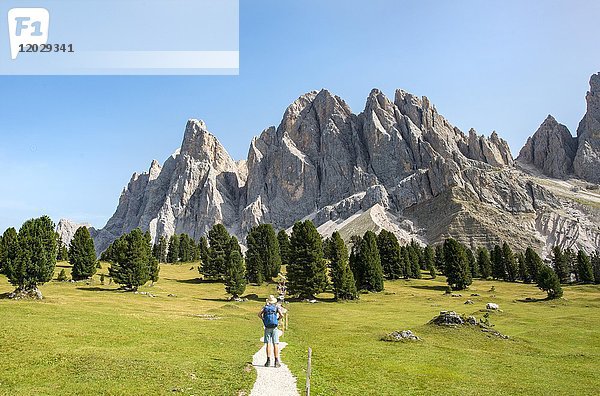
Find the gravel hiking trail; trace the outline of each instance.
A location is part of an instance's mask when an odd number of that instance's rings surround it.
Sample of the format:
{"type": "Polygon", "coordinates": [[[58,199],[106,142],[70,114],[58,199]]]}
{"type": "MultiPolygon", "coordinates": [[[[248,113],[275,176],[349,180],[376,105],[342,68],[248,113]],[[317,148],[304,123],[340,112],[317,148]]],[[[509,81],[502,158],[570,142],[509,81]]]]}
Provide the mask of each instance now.
{"type": "MultiPolygon", "coordinates": [[[[266,347],[264,343],[259,351],[253,355],[253,365],[257,372],[257,378],[251,392],[250,396],[300,396],[296,386],[296,379],[292,374],[286,364],[282,362],[280,368],[273,367],[274,362],[271,360],[271,367],[263,367],[266,360],[266,347]]],[[[280,341],[279,346],[280,352],[288,344],[280,341]]],[[[263,342],[262,337],[260,342],[263,342]]]]}

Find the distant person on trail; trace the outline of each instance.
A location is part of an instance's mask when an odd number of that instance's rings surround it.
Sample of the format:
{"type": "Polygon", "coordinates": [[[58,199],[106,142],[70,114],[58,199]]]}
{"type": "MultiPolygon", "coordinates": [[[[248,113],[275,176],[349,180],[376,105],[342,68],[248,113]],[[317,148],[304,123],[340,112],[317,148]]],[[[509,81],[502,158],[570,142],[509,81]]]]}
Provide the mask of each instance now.
{"type": "Polygon", "coordinates": [[[279,332],[277,328],[279,321],[283,316],[283,308],[279,305],[277,305],[277,299],[272,295],[266,300],[266,304],[257,315],[262,319],[265,328],[264,331],[264,341],[266,349],[267,359],[264,367],[270,367],[271,356],[274,354],[274,366],[278,368],[280,367],[279,351],[278,343],[279,345],[279,332]],[[271,352],[270,344],[273,344],[273,352],[271,352]]]}

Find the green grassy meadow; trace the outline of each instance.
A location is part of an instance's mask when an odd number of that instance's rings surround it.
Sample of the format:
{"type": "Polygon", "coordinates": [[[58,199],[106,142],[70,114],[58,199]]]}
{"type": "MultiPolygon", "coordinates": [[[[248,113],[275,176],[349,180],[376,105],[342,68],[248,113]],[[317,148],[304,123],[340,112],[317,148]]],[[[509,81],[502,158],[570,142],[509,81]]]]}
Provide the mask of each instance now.
{"type": "MultiPolygon", "coordinates": [[[[282,340],[290,343],[281,356],[298,379],[299,390],[304,390],[307,347],[313,348],[312,395],[517,395],[586,395],[595,393],[600,383],[596,374],[600,368],[600,286],[567,286],[561,300],[525,302],[525,298],[541,299],[546,295],[532,285],[478,280],[460,297],[446,297],[444,277],[431,280],[426,276],[421,280],[386,282],[384,293],[362,295],[359,302],[333,303],[330,294],[324,293],[317,304],[294,302],[288,304],[290,325],[282,340]],[[446,329],[425,324],[442,309],[482,317],[486,302],[498,303],[503,312],[492,313],[489,318],[497,330],[512,337],[506,340],[490,336],[475,329],[446,329]],[[424,341],[391,343],[378,340],[387,332],[405,329],[414,331],[424,341]],[[464,305],[465,299],[472,299],[476,304],[464,305]]],[[[16,301],[0,298],[0,394],[5,395],[232,395],[249,394],[256,375],[250,364],[252,356],[260,347],[261,324],[256,315],[266,297],[275,292],[275,285],[249,286],[245,293],[258,295],[243,303],[228,302],[222,283],[201,283],[196,269],[183,265],[161,265],[161,279],[153,286],[139,289],[157,297],[122,292],[114,285],[101,285],[97,274],[91,284],[53,281],[41,287],[45,297],[44,301],[16,301]]],[[[4,277],[0,277],[0,294],[14,290],[4,277]]],[[[66,263],[59,263],[55,272],[68,269],[66,263]]]]}

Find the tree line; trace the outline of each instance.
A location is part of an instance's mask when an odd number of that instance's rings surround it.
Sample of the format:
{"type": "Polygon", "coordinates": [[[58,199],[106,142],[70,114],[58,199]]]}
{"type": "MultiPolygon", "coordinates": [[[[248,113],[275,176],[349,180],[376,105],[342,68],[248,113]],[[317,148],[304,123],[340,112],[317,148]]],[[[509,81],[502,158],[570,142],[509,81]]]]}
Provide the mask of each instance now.
{"type": "MultiPolygon", "coordinates": [[[[424,270],[434,279],[439,272],[446,276],[448,284],[453,290],[461,290],[469,286],[474,278],[490,278],[512,282],[535,283],[552,298],[562,296],[561,284],[573,281],[584,283],[600,283],[600,255],[597,251],[590,257],[582,249],[576,253],[570,249],[553,248],[550,265],[546,265],[532,247],[515,254],[508,244],[496,245],[491,249],[480,247],[474,251],[450,237],[438,245],[421,246],[414,240],[402,246],[393,233],[382,229],[378,235],[369,230],[363,236],[352,236],[348,247],[337,231],[331,237],[323,239],[312,222],[308,220],[295,222],[290,236],[284,229],[276,233],[271,224],[262,224],[252,228],[246,238],[247,251],[244,257],[238,239],[229,233],[222,224],[216,224],[197,242],[187,234],[175,234],[168,239],[161,237],[156,244],[152,244],[150,233],[136,229],[118,238],[101,254],[101,260],[110,262],[109,275],[126,289],[135,290],[149,281],[156,282],[159,277],[159,262],[175,263],[200,262],[198,269],[205,279],[223,281],[227,293],[238,298],[245,290],[247,283],[261,284],[278,276],[283,264],[287,264],[288,289],[290,294],[309,299],[330,287],[337,300],[356,299],[361,291],[379,292],[384,289],[384,280],[405,279],[420,279],[424,270]]],[[[26,221],[18,232],[13,228],[8,228],[0,238],[0,270],[18,290],[30,291],[52,278],[57,259],[67,258],[72,265],[72,279],[77,280],[88,279],[96,273],[97,263],[93,241],[86,227],[78,228],[68,248],[61,243],[48,216],[26,221]]]]}

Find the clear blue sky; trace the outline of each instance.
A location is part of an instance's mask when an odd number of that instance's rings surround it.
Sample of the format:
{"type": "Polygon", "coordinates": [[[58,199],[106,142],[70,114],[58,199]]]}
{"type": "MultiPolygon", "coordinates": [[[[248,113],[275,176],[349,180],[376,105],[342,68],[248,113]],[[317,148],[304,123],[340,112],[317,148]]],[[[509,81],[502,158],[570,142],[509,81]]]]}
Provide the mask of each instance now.
{"type": "Polygon", "coordinates": [[[325,87],[345,99],[356,113],[361,111],[369,91],[376,86],[392,97],[396,87],[429,97],[441,113],[465,132],[472,127],[488,136],[493,129],[508,140],[514,155],[549,113],[574,132],[586,108],[584,99],[591,73],[600,71],[600,53],[598,49],[600,2],[594,0],[536,1],[501,1],[297,0],[240,0],[240,75],[195,77],[0,77],[0,180],[0,231],[9,226],[19,227],[24,220],[46,213],[56,221],[64,217],[102,227],[115,210],[120,193],[134,171],[145,171],[153,158],[162,162],[180,145],[187,118],[201,118],[236,159],[245,158],[250,140],[268,126],[278,124],[287,105],[304,92],[325,87]]]}

